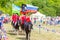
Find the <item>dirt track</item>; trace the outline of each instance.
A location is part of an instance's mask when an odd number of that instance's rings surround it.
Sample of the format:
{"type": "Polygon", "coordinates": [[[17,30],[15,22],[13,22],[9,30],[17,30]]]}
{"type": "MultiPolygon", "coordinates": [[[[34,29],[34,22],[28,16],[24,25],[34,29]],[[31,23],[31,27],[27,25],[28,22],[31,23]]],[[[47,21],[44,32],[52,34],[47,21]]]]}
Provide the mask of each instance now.
{"type": "MultiPolygon", "coordinates": [[[[35,27],[34,28],[31,33],[31,40],[60,40],[60,34],[59,34],[49,31],[48,32],[42,29],[40,29],[40,33],[39,34],[39,29],[35,27]]],[[[12,29],[12,27],[10,23],[8,24],[4,24],[5,29],[6,27],[8,38],[8,40],[25,40],[25,35],[22,35],[22,34],[18,36],[10,33],[9,35],[8,31],[12,29]]]]}

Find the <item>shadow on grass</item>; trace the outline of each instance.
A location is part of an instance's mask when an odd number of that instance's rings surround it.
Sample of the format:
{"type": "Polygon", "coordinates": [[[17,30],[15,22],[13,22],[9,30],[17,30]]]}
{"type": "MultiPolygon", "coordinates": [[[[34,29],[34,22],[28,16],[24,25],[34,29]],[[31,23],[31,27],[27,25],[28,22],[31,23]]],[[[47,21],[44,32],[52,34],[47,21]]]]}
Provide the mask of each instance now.
{"type": "Polygon", "coordinates": [[[9,33],[11,32],[7,33],[7,34],[12,35],[16,35],[16,33],[9,33]]]}
{"type": "Polygon", "coordinates": [[[26,40],[26,38],[24,37],[18,37],[15,39],[26,40]]]}
{"type": "MultiPolygon", "coordinates": [[[[7,34],[12,35],[18,35],[16,33],[12,32],[7,32],[7,34]]],[[[19,31],[19,35],[21,35],[25,36],[25,34],[20,32],[19,31]]]]}
{"type": "Polygon", "coordinates": [[[25,34],[20,32],[19,35],[24,35],[25,37],[25,34]]]}

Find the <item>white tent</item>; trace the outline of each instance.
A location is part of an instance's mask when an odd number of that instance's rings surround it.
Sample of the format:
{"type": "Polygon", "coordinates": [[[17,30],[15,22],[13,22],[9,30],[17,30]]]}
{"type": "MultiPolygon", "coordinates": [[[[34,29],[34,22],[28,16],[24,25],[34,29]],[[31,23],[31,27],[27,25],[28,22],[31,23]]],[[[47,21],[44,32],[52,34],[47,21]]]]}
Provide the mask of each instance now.
{"type": "MultiPolygon", "coordinates": [[[[37,13],[32,13],[34,14],[30,15],[32,22],[33,24],[34,22],[34,20],[35,18],[37,22],[36,23],[39,23],[42,18],[42,21],[45,17],[46,19],[46,15],[43,14],[39,12],[35,12],[37,13]]],[[[38,24],[38,25],[39,25],[40,24],[38,24]]]]}
{"type": "Polygon", "coordinates": [[[41,17],[45,18],[47,16],[39,12],[36,13],[32,14],[31,16],[32,18],[36,18],[40,19],[41,17]]]}

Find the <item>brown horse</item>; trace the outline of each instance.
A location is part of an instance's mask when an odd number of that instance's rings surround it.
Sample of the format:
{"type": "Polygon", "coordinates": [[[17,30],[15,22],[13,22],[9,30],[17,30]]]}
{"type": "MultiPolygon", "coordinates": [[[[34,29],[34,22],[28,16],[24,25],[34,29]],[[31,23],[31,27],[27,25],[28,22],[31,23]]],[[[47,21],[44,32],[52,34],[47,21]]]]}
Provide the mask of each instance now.
{"type": "Polygon", "coordinates": [[[32,25],[27,23],[26,21],[24,24],[23,23],[22,25],[20,20],[20,25],[22,30],[25,31],[26,35],[26,40],[30,40],[30,39],[31,27],[32,25]]]}

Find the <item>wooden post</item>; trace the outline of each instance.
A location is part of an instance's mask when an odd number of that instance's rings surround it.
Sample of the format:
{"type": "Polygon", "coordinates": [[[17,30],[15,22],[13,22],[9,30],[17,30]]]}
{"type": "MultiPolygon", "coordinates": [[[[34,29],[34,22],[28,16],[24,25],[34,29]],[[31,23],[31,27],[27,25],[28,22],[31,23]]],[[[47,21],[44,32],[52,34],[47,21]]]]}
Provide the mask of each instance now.
{"type": "Polygon", "coordinates": [[[39,32],[40,34],[40,29],[41,25],[39,25],[39,32]]]}

